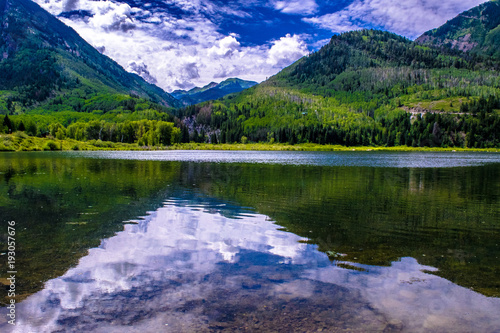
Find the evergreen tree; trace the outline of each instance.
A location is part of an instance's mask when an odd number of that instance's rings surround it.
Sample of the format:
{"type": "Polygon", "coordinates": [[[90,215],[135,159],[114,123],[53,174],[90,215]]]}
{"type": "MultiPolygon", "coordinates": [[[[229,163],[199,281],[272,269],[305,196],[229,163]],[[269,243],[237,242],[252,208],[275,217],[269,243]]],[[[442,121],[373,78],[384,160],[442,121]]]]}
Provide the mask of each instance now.
{"type": "Polygon", "coordinates": [[[8,116],[9,115],[5,115],[3,122],[3,125],[5,129],[6,133],[12,133],[13,128],[12,123],[8,116]]]}

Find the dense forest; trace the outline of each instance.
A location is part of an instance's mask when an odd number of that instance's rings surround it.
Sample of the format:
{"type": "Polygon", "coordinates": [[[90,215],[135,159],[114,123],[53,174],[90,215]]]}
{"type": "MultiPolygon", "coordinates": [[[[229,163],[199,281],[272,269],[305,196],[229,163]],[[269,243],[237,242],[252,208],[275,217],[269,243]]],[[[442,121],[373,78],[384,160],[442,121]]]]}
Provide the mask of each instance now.
{"type": "MultiPolygon", "coordinates": [[[[31,136],[48,137],[59,139],[71,138],[80,141],[96,140],[127,143],[137,143],[141,146],[150,146],[169,145],[180,142],[180,128],[174,127],[173,116],[166,112],[167,108],[136,97],[108,95],[99,95],[83,104],[77,104],[81,112],[73,111],[48,112],[44,110],[39,110],[35,113],[16,115],[5,115],[0,123],[0,130],[4,133],[13,133],[20,130],[31,136]]],[[[56,99],[52,101],[56,106],[63,102],[56,99]]]]}
{"type": "MultiPolygon", "coordinates": [[[[197,105],[178,111],[184,115],[191,125],[190,137],[183,135],[182,142],[194,141],[199,142],[222,143],[245,142],[276,142],[293,144],[302,143],[335,144],[350,146],[398,146],[402,145],[416,147],[462,147],[487,148],[500,146],[500,117],[498,113],[500,106],[500,99],[490,96],[487,100],[483,98],[463,103],[460,108],[461,112],[453,114],[441,112],[412,113],[400,112],[374,118],[360,112],[355,112],[339,119],[331,118],[327,124],[318,121],[317,113],[310,116],[302,104],[302,108],[294,103],[283,103],[279,106],[294,112],[298,116],[281,119],[266,116],[266,103],[251,103],[229,108],[222,103],[212,103],[201,106],[197,105]]],[[[274,104],[267,109],[273,111],[274,104]]]]}

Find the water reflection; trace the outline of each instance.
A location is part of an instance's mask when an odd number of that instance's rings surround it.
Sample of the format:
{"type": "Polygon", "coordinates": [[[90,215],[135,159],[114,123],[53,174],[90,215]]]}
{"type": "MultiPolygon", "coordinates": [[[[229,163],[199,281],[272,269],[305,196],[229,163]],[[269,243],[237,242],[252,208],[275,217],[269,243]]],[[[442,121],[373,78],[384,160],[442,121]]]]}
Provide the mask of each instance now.
{"type": "Polygon", "coordinates": [[[24,332],[151,332],[280,331],[284,332],[343,331],[469,332],[473,331],[494,332],[500,328],[500,299],[486,297],[427,272],[436,269],[418,264],[416,259],[407,257],[393,263],[388,268],[341,261],[332,261],[314,245],[308,244],[305,238],[283,231],[266,216],[247,211],[189,193],[192,198],[170,198],[162,207],[131,224],[113,237],[103,240],[99,247],[94,248],[63,276],[48,281],[43,290],[27,298],[18,308],[19,324],[13,328],[4,323],[0,324],[1,331],[24,332]]]}
{"type": "Polygon", "coordinates": [[[117,151],[106,151],[88,152],[84,151],[72,152],[65,152],[63,156],[72,157],[79,157],[103,159],[117,159],[159,161],[177,161],[201,163],[239,163],[317,166],[337,166],[412,168],[444,168],[474,166],[480,166],[500,162],[500,154],[496,153],[480,152],[403,152],[377,151],[359,151],[355,152],[349,151],[331,152],[297,151],[187,151],[176,150],[172,151],[135,151],[131,152],[117,151]]]}

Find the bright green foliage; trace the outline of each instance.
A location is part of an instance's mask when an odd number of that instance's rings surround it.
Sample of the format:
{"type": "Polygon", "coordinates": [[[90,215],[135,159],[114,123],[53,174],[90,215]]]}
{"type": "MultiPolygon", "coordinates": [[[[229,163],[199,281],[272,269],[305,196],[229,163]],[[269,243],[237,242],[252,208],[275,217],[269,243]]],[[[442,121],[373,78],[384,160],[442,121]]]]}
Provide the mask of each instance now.
{"type": "Polygon", "coordinates": [[[56,142],[52,141],[48,141],[44,147],[43,149],[46,150],[59,150],[60,148],[56,142]]]}
{"type": "Polygon", "coordinates": [[[180,142],[180,129],[174,127],[174,123],[152,120],[128,121],[117,123],[113,123],[94,120],[89,122],[78,122],[70,125],[65,132],[67,137],[75,140],[82,141],[96,140],[127,143],[133,143],[137,142],[141,146],[165,146],[180,142]]]}
{"type": "Polygon", "coordinates": [[[105,114],[68,111],[49,114],[28,114],[6,117],[11,124],[11,132],[6,125],[2,128],[4,133],[22,131],[21,124],[23,125],[26,133],[32,136],[49,136],[61,140],[67,138],[83,141],[97,140],[126,143],[135,143],[139,141],[141,145],[146,146],[171,145],[180,141],[181,129],[174,127],[173,117],[165,113],[150,109],[145,110],[123,113],[115,113],[111,111],[105,114]]]}
{"type": "MultiPolygon", "coordinates": [[[[145,145],[169,145],[179,141],[180,129],[173,129],[173,117],[167,113],[170,109],[166,105],[176,105],[175,100],[159,88],[149,84],[137,76],[126,72],[112,60],[102,55],[82,39],[73,31],[32,2],[27,0],[3,0],[6,9],[1,14],[3,25],[0,35],[3,42],[0,46],[3,58],[0,62],[0,113],[6,115],[1,123],[0,132],[5,133],[24,132],[31,136],[48,137],[60,140],[69,139],[123,142],[132,143],[139,141],[145,145]],[[137,129],[147,126],[147,130],[143,133],[137,129]]],[[[55,150],[50,140],[42,149],[55,150]]]]}
{"type": "Polygon", "coordinates": [[[486,58],[474,57],[452,50],[446,51],[421,46],[402,37],[386,32],[367,30],[347,33],[333,37],[330,43],[317,52],[300,60],[267,81],[236,95],[229,95],[224,100],[187,107],[177,111],[176,116],[183,120],[191,135],[188,140],[198,142],[227,143],[240,142],[243,136],[251,142],[307,143],[353,145],[457,147],[494,147],[500,144],[499,138],[493,134],[500,131],[499,115],[491,110],[499,109],[500,79],[498,72],[499,64],[486,58]],[[460,110],[470,104],[479,106],[468,111],[460,110]],[[205,135],[200,138],[201,130],[205,135]]]}

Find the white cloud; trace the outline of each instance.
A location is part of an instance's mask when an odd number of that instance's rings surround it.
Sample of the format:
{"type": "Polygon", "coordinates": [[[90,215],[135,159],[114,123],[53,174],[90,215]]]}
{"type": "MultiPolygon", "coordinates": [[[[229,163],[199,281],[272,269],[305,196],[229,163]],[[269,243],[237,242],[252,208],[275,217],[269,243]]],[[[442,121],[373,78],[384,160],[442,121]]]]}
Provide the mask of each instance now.
{"type": "Polygon", "coordinates": [[[233,64],[226,65],[224,64],[220,64],[217,72],[213,76],[215,79],[232,77],[236,77],[246,73],[242,73],[241,68],[233,64]]]}
{"type": "Polygon", "coordinates": [[[234,35],[230,35],[225,37],[217,42],[217,43],[208,50],[208,54],[213,57],[219,58],[220,57],[227,58],[232,56],[239,48],[241,44],[237,40],[234,35]]]}
{"type": "Polygon", "coordinates": [[[302,19],[306,22],[314,24],[337,33],[364,28],[369,28],[373,27],[388,30],[414,39],[426,31],[444,24],[447,20],[468,9],[484,2],[484,0],[443,0],[439,1],[431,0],[356,0],[342,11],[317,17],[302,19]]]}
{"type": "Polygon", "coordinates": [[[284,67],[289,65],[298,59],[308,54],[308,50],[305,44],[298,35],[291,36],[289,33],[285,37],[281,37],[280,40],[275,41],[273,46],[269,49],[269,57],[266,62],[272,65],[280,67],[284,67]]]}
{"type": "Polygon", "coordinates": [[[121,30],[126,31],[135,28],[134,22],[131,16],[131,7],[127,4],[116,5],[116,4],[109,2],[98,2],[99,4],[104,3],[108,6],[95,6],[95,15],[88,22],[96,28],[116,30],[120,29],[121,30]]]}
{"type": "Polygon", "coordinates": [[[308,15],[313,14],[317,11],[318,7],[317,3],[313,0],[278,0],[273,2],[273,6],[275,9],[288,14],[295,14],[308,15]]]}
{"type": "Polygon", "coordinates": [[[340,33],[348,31],[357,30],[364,28],[352,22],[353,18],[347,11],[342,11],[335,13],[327,14],[319,17],[305,18],[304,21],[317,25],[325,29],[330,30],[335,33],[340,33]]]}
{"type": "MultiPolygon", "coordinates": [[[[312,40],[303,35],[288,35],[261,45],[245,45],[239,36],[229,31],[222,33],[219,24],[221,18],[249,16],[252,8],[267,7],[288,14],[307,16],[318,12],[320,8],[315,0],[254,0],[229,2],[223,5],[218,2],[207,0],[167,0],[157,3],[139,2],[127,4],[122,0],[33,0],[56,16],[66,10],[81,10],[88,14],[84,17],[76,15],[61,20],[72,27],[91,44],[129,70],[138,73],[147,80],[168,91],[206,85],[211,81],[237,76],[246,80],[262,81],[308,53],[305,40],[312,40]],[[131,66],[134,61],[138,67],[131,66]]],[[[373,27],[385,29],[410,37],[415,37],[427,30],[438,26],[465,9],[478,4],[483,0],[464,0],[459,3],[453,0],[445,0],[435,3],[431,0],[355,0],[340,12],[302,19],[306,22],[337,32],[373,27]]]]}
{"type": "MultiPolygon", "coordinates": [[[[260,82],[306,54],[308,50],[300,35],[288,36],[262,45],[242,46],[237,35],[233,33],[222,34],[213,17],[221,13],[233,15],[243,15],[233,8],[215,5],[209,1],[192,1],[176,0],[164,1],[165,5],[174,6],[189,13],[178,18],[169,8],[148,6],[143,2],[139,8],[107,0],[98,1],[80,0],[74,3],[76,10],[84,10],[93,14],[85,20],[77,17],[59,18],[65,23],[75,29],[85,40],[128,70],[137,73],[150,82],[156,84],[167,91],[203,86],[212,81],[233,77],[260,82]]],[[[34,0],[53,14],[58,15],[63,11],[65,5],[59,0],[34,0]]]]}

